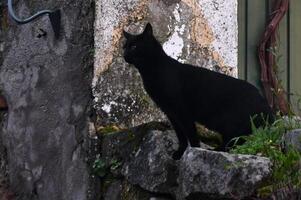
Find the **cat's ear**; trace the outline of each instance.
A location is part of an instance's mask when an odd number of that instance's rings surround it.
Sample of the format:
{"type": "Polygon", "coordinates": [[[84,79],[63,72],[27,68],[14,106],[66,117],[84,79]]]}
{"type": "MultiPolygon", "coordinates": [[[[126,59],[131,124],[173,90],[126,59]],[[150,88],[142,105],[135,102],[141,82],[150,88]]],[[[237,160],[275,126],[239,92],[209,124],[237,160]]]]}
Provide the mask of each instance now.
{"type": "Polygon", "coordinates": [[[124,35],[126,39],[128,39],[132,37],[133,36],[124,30],[123,31],[123,35],[124,35]]]}
{"type": "Polygon", "coordinates": [[[149,36],[153,35],[153,31],[152,27],[150,23],[147,23],[147,24],[143,33],[144,35],[148,35],[149,36]]]}

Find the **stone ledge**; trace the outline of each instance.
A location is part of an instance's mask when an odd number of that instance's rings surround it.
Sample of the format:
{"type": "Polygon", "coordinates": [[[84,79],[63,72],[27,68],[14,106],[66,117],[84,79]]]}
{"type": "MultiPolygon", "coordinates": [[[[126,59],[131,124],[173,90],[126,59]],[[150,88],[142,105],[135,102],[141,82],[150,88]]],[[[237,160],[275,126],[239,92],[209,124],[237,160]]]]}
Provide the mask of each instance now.
{"type": "Polygon", "coordinates": [[[125,178],[128,182],[141,188],[150,193],[169,195],[178,200],[187,199],[203,198],[210,199],[225,199],[236,198],[241,199],[252,195],[262,182],[270,176],[272,164],[268,158],[256,156],[231,154],[223,152],[219,152],[198,148],[188,148],[180,161],[174,161],[171,156],[178,146],[175,131],[166,129],[154,130],[143,127],[148,125],[143,125],[135,128],[117,133],[111,134],[103,139],[104,148],[103,155],[107,155],[106,159],[112,159],[118,156],[122,164],[117,174],[121,177],[125,178]],[[132,140],[128,140],[129,134],[132,140]],[[125,143],[123,139],[127,139],[125,143]]]}

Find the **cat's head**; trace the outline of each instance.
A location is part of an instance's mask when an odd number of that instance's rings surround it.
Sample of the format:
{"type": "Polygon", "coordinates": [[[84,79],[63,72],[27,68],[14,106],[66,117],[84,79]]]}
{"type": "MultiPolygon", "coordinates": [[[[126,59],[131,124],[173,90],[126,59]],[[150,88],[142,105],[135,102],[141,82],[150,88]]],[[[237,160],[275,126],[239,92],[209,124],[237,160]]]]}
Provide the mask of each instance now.
{"type": "Polygon", "coordinates": [[[133,35],[125,31],[123,31],[123,33],[126,39],[126,42],[123,48],[124,48],[124,57],[125,61],[131,64],[138,64],[143,60],[151,56],[153,49],[154,51],[154,47],[157,43],[155,37],[153,36],[153,32],[152,27],[150,23],[148,23],[142,33],[137,35],[133,35]]]}

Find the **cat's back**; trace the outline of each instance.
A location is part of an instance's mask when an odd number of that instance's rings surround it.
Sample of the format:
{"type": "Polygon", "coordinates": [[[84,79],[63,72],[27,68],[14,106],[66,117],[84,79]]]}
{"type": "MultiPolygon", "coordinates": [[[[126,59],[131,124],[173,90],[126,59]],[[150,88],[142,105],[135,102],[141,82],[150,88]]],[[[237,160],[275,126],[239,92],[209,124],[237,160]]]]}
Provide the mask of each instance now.
{"type": "Polygon", "coordinates": [[[216,87],[219,88],[224,88],[223,92],[224,91],[225,91],[229,92],[241,89],[242,90],[248,89],[252,92],[258,92],[258,89],[254,86],[246,81],[230,76],[217,72],[201,67],[191,65],[187,64],[177,64],[175,68],[177,68],[176,70],[179,76],[187,80],[187,82],[199,82],[198,86],[202,86],[199,84],[202,83],[208,88],[215,89],[216,87]]]}
{"type": "Polygon", "coordinates": [[[234,104],[243,106],[256,107],[260,109],[268,110],[269,107],[265,99],[256,87],[244,80],[242,80],[216,72],[200,67],[193,66],[188,64],[176,64],[177,81],[182,86],[182,95],[189,101],[194,102],[202,107],[202,106],[207,106],[209,105],[216,108],[222,107],[226,107],[234,104]]]}

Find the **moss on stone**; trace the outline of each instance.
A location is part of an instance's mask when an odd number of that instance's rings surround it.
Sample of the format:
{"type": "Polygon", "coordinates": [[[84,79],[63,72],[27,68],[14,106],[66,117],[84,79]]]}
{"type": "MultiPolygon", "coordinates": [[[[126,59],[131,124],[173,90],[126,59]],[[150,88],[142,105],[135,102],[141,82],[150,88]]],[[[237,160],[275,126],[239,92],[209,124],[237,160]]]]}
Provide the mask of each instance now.
{"type": "Polygon", "coordinates": [[[101,190],[104,195],[105,193],[113,182],[117,180],[116,178],[115,178],[110,174],[107,176],[103,179],[102,178],[101,184],[102,182],[101,186],[101,190]]]}
{"type": "Polygon", "coordinates": [[[129,183],[125,180],[124,182],[123,180],[123,186],[121,196],[121,200],[149,200],[150,198],[151,197],[149,192],[145,191],[142,189],[136,186],[134,186],[129,183]]]}
{"type": "Polygon", "coordinates": [[[124,129],[122,129],[122,128],[117,125],[113,124],[105,126],[100,126],[96,128],[98,129],[96,129],[98,134],[101,135],[112,134],[110,133],[118,132],[124,129]]]}
{"type": "Polygon", "coordinates": [[[145,132],[149,130],[156,130],[165,131],[171,129],[171,126],[166,122],[160,122],[152,121],[154,122],[150,122],[139,127],[140,128],[139,131],[141,131],[145,132]]]}
{"type": "Polygon", "coordinates": [[[207,129],[207,128],[200,124],[196,122],[195,124],[197,131],[199,139],[206,144],[207,144],[215,148],[220,147],[218,146],[222,145],[223,141],[222,135],[221,135],[218,133],[207,129]]]}

